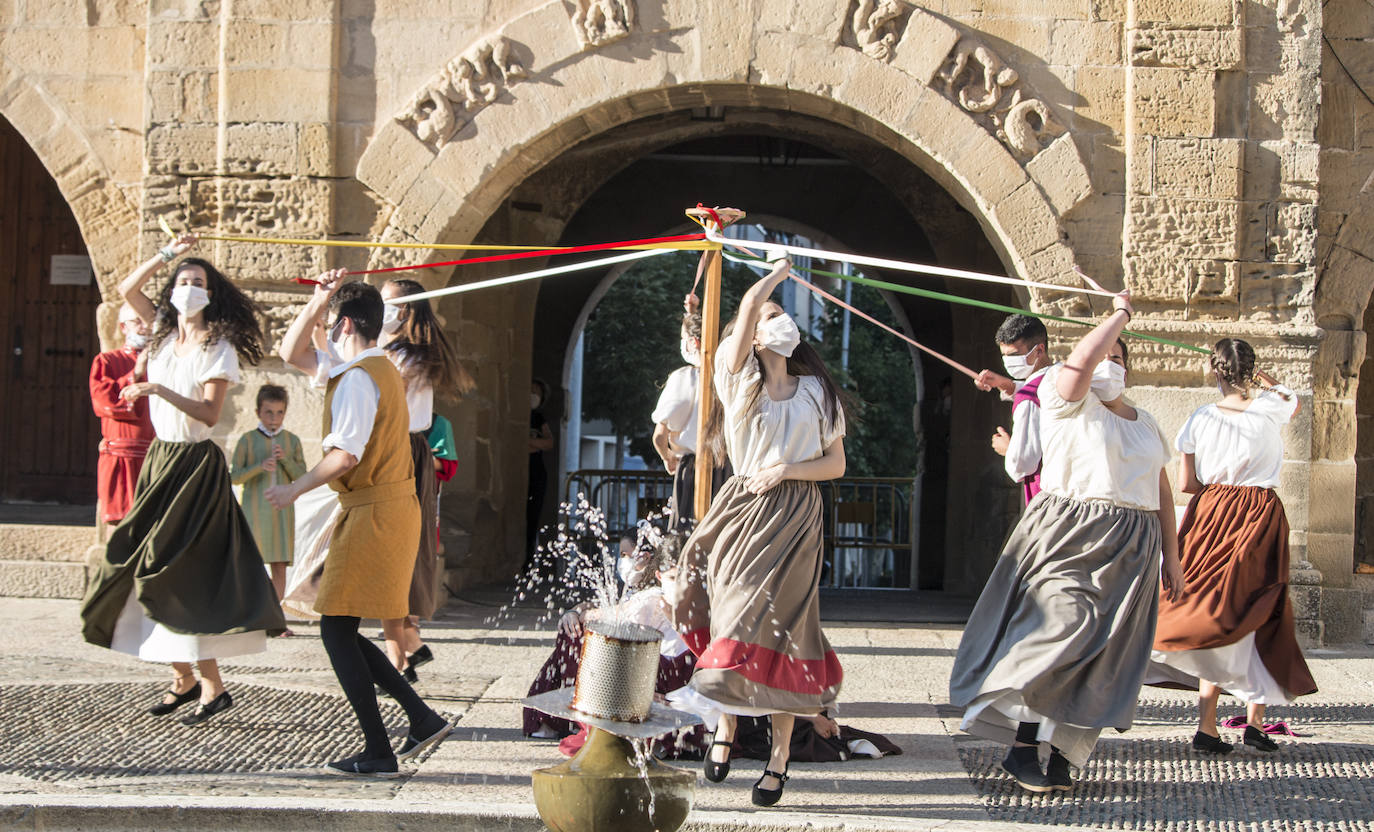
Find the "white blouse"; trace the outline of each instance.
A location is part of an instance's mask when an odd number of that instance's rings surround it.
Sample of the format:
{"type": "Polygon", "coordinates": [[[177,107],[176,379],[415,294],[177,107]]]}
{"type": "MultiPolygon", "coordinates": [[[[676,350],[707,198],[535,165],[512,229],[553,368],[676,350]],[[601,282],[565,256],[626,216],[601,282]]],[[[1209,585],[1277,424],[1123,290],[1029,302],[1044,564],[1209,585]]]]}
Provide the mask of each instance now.
{"type": "Polygon", "coordinates": [[[1175,446],[1181,453],[1193,454],[1196,475],[1201,483],[1277,488],[1283,458],[1282,427],[1293,417],[1298,405],[1297,396],[1287,387],[1276,385],[1254,398],[1244,412],[1224,410],[1214,403],[1199,408],[1189,417],[1176,437],[1175,446]],[[1280,393],[1290,396],[1286,401],[1280,393]]]}
{"type": "Polygon", "coordinates": [[[380,391],[375,382],[367,371],[356,365],[366,358],[382,356],[382,349],[374,347],[363,351],[347,362],[334,362],[332,358],[316,351],[323,368],[328,361],[327,378],[340,377],[331,400],[331,414],[330,433],[322,439],[322,449],[325,453],[334,448],[342,449],[360,461],[363,457],[366,446],[371,437],[380,400],[380,391]]]}
{"type": "Polygon", "coordinates": [[[819,458],[835,440],[845,435],[845,421],[842,409],[833,424],[827,419],[823,383],[815,376],[801,376],[796,391],[788,400],[774,401],[762,387],[762,377],[757,358],[751,349],[739,373],[729,372],[727,357],[731,352],[732,336],[721,343],[716,356],[714,384],[725,411],[725,445],[736,475],[751,476],[776,464],[805,462],[819,458]],[[751,400],[757,387],[758,395],[755,408],[750,409],[751,400]]]}
{"type": "MultiPolygon", "coordinates": [[[[182,396],[197,401],[203,399],[205,382],[217,379],[225,379],[232,385],[240,381],[238,356],[230,342],[222,339],[206,348],[202,345],[193,346],[187,354],[178,356],[175,351],[174,338],[169,337],[148,361],[147,376],[149,381],[157,383],[182,396]]],[[[212,427],[194,419],[160,396],[149,396],[149,411],[152,424],[158,438],[169,442],[199,442],[210,438],[212,427]]]]}
{"type": "Polygon", "coordinates": [[[688,365],[678,369],[669,375],[651,417],[653,424],[663,424],[671,431],[678,433],[675,443],[686,449],[685,453],[695,453],[697,445],[696,440],[698,404],[699,368],[688,365]]]}
{"type": "Polygon", "coordinates": [[[1172,455],[1168,441],[1152,416],[1137,406],[1135,420],[1129,420],[1108,410],[1091,390],[1079,402],[1068,402],[1057,392],[1056,381],[1062,365],[1048,370],[1037,392],[1041,403],[1042,489],[1056,495],[1084,501],[1105,501],[1122,507],[1151,511],[1159,509],[1159,479],[1161,471],[1172,455]]]}
{"type": "Polygon", "coordinates": [[[661,633],[660,654],[668,658],[675,658],[689,649],[674,628],[666,610],[667,606],[663,589],[659,586],[653,586],[633,593],[609,610],[599,609],[588,612],[588,619],[619,622],[630,622],[657,629],[661,633]]]}

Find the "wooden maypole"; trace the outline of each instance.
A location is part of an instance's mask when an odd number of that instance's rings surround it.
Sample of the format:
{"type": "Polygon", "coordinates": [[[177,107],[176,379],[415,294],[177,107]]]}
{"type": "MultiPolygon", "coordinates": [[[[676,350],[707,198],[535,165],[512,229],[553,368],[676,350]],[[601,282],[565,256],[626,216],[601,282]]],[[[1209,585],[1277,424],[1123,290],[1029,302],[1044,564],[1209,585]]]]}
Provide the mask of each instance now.
{"type": "MultiPolygon", "coordinates": [[[[697,445],[694,490],[694,513],[699,523],[705,516],[712,501],[712,477],[716,462],[705,442],[705,429],[714,393],[713,385],[714,357],[719,341],[723,253],[718,246],[708,252],[702,301],[702,329],[698,399],[697,445]]],[[[745,216],[745,212],[729,208],[692,208],[686,213],[717,231],[745,216]]]]}

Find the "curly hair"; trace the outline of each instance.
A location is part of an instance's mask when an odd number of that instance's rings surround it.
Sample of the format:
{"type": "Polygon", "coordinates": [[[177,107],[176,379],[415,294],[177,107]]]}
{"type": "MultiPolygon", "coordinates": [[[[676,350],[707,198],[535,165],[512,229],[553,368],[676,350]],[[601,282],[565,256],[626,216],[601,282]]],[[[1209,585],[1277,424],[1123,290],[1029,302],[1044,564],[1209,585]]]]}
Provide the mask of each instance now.
{"type": "Polygon", "coordinates": [[[180,273],[192,267],[199,267],[205,274],[209,302],[202,313],[209,332],[202,347],[207,350],[223,339],[229,342],[242,362],[252,365],[258,364],[264,356],[264,338],[258,318],[259,307],[253,300],[235,286],[209,262],[201,258],[187,257],[178,263],[171,277],[162,288],[155,301],[156,313],[153,335],[148,346],[155,353],[169,337],[174,337],[178,331],[179,313],[170,301],[180,273]]]}
{"type": "Polygon", "coordinates": [[[1248,392],[1255,382],[1255,369],[1256,357],[1252,346],[1242,339],[1226,338],[1215,343],[1210,360],[1211,368],[1219,379],[1248,397],[1248,392]]]}
{"type": "MultiPolygon", "coordinates": [[[[427,383],[437,392],[466,395],[476,388],[476,382],[460,362],[456,351],[440,324],[428,300],[424,299],[400,305],[401,328],[394,339],[387,343],[385,349],[398,354],[402,359],[403,373],[409,381],[417,379],[427,383]]],[[[422,293],[425,288],[416,281],[408,279],[393,279],[386,284],[397,288],[401,297],[422,293]]]]}
{"type": "Polygon", "coordinates": [[[999,327],[994,336],[995,341],[999,344],[1012,345],[1018,342],[1025,341],[1031,344],[1048,345],[1048,335],[1045,325],[1037,318],[1022,314],[1014,314],[1007,317],[999,327]]]}

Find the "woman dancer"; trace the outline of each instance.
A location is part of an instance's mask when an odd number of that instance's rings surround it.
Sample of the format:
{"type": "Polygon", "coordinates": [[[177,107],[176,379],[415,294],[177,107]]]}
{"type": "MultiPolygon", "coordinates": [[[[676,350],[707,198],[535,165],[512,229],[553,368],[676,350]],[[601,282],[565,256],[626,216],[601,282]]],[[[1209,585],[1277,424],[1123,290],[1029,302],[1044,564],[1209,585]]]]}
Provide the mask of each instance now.
{"type": "MultiPolygon", "coordinates": [[[[415,667],[434,659],[430,648],[420,639],[419,620],[431,618],[438,606],[441,575],[437,553],[438,501],[434,459],[426,433],[432,424],[434,391],[468,394],[476,384],[459,362],[457,354],[443,331],[427,299],[401,304],[386,303],[380,344],[401,373],[406,385],[411,450],[414,462],[417,495],[422,515],[419,549],[409,595],[409,616],[382,621],[389,658],[410,683],[417,682],[415,667]]],[[[381,291],[384,302],[425,291],[421,284],[407,278],[388,281],[381,291]]]]}
{"type": "Polygon", "coordinates": [[[1024,789],[1035,792],[1071,789],[1070,764],[1084,766],[1103,728],[1129,729],[1150,656],[1158,609],[1161,549],[1165,594],[1176,598],[1181,587],[1171,488],[1163,468],[1170,455],[1169,446],[1152,416],[1124,400],[1127,352],[1119,336],[1132,313],[1128,294],[1114,298],[1115,312],[1078,343],[1064,364],[1048,369],[1041,384],[1042,491],[1031,500],[1008,541],[972,613],[959,646],[950,683],[951,703],[965,709],[961,729],[1013,746],[1002,765],[1024,789]],[[1038,745],[1051,743],[1048,774],[1041,768],[1038,745]]]}
{"type": "Polygon", "coordinates": [[[794,716],[813,716],[835,704],[842,678],[841,666],[820,628],[818,586],[822,564],[822,501],[816,483],[843,475],[845,419],[840,392],[815,350],[801,341],[797,326],[769,296],[790,271],[785,259],[745,293],[732,332],[725,336],[716,355],[714,384],[720,401],[702,438],[707,447],[718,447],[721,436],[736,474],[727,481],[683,550],[673,622],[699,660],[689,685],[669,697],[685,709],[701,714],[716,733],[705,764],[706,777],[715,783],[725,779],[738,716],[772,716],[772,754],[751,795],[756,806],[777,804],[785,784],[794,716]]]}
{"type": "Polygon", "coordinates": [[[171,688],[148,713],[160,717],[195,699],[199,707],[182,721],[189,725],[201,723],[234,705],[218,673],[217,659],[266,651],[266,634],[277,635],[286,629],[281,609],[246,519],[234,496],[224,453],[208,436],[219,419],[229,385],[239,381],[239,360],[256,364],[262,357],[261,333],[252,302],[209,263],[196,257],[182,260],[154,303],[141,290],[158,268],[194,246],[196,237],[184,236],[136,269],[119,287],[123,296],[154,333],[134,372],[147,380],[126,387],[121,395],[130,402],[146,396],[156,435],[141,472],[132,509],[114,531],[82,605],[83,634],[87,641],[150,661],[171,662],[175,676],[171,688]],[[201,680],[197,683],[191,663],[198,665],[201,680]]]}
{"type": "Polygon", "coordinates": [[[1255,371],[1255,353],[1246,341],[1228,338],[1217,342],[1209,361],[1223,399],[1195,410],[1179,432],[1175,445],[1181,453],[1182,491],[1194,494],[1178,531],[1185,585],[1181,600],[1161,603],[1151,681],[1164,681],[1199,689],[1199,726],[1192,745],[1200,751],[1225,754],[1234,747],[1221,739],[1215,722],[1219,695],[1224,690],[1247,702],[1247,723],[1242,742],[1257,750],[1272,752],[1279,747],[1262,729],[1267,704],[1284,704],[1317,690],[1296,638],[1287,582],[1289,568],[1288,527],[1283,506],[1273,489],[1278,485],[1283,453],[1281,430],[1300,407],[1296,395],[1267,374],[1255,371]],[[1267,388],[1255,395],[1255,386],[1267,388]]]}

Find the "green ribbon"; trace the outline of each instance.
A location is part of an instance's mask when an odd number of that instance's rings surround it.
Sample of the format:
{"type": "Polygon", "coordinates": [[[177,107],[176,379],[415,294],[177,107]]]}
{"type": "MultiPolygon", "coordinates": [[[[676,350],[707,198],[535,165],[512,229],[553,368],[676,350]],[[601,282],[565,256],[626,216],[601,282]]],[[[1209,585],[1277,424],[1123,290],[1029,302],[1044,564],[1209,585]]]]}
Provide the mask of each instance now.
{"type": "MultiPolygon", "coordinates": [[[[928,290],[815,268],[793,266],[794,271],[840,279],[875,288],[958,304],[1015,314],[1022,314],[1042,319],[1078,326],[1092,327],[1097,324],[1071,318],[1035,312],[1030,310],[928,290]]],[[[1125,335],[1203,354],[1210,354],[1212,350],[1136,331],[1124,330],[1125,335]]],[[[726,257],[743,264],[768,263],[763,257],[723,252],[726,257]]]]}

